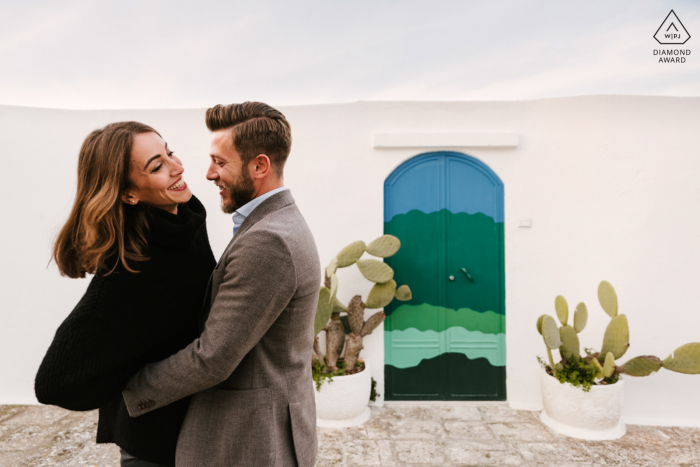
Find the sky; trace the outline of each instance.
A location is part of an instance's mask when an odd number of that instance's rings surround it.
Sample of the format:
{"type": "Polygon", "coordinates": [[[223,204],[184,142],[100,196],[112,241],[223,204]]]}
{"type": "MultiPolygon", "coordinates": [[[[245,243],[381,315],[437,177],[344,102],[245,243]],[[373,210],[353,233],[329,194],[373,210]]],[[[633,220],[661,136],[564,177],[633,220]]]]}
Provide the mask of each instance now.
{"type": "Polygon", "coordinates": [[[251,0],[245,1],[121,0],[117,1],[3,0],[0,6],[0,105],[79,109],[158,108],[204,108],[215,104],[257,100],[276,105],[288,105],[387,100],[515,100],[598,94],[700,96],[700,3],[696,0],[659,1],[645,0],[588,1],[490,0],[251,0]],[[692,36],[684,46],[660,46],[652,37],[672,8],[692,36]],[[653,49],[680,48],[692,51],[684,63],[659,63],[653,49]]]}

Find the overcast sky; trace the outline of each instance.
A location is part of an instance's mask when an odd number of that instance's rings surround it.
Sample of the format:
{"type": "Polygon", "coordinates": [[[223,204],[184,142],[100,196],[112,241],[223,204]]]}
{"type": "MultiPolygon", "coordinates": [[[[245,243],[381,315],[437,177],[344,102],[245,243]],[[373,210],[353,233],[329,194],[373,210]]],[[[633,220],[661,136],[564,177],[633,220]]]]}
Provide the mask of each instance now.
{"type": "Polygon", "coordinates": [[[72,1],[2,0],[0,14],[0,104],[79,109],[122,108],[188,108],[257,99],[275,105],[329,103],[363,100],[503,100],[596,94],[700,96],[700,0],[537,1],[533,0],[300,0],[196,1],[166,0],[72,1]],[[685,64],[660,64],[652,51],[661,47],[652,37],[672,8],[692,37],[682,48],[692,50],[685,64]]]}

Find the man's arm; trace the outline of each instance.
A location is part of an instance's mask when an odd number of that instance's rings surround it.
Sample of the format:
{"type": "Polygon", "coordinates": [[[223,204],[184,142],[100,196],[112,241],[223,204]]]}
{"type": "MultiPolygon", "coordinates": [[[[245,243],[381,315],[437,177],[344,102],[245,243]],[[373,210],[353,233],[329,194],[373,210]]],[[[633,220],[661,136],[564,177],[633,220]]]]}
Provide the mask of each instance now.
{"type": "Polygon", "coordinates": [[[227,379],[245,356],[261,339],[288,304],[296,290],[296,276],[290,250],[282,237],[273,232],[252,230],[238,239],[236,247],[232,249],[218,293],[212,306],[202,335],[186,348],[165,360],[147,365],[128,382],[123,394],[129,414],[135,417],[169,404],[184,397],[214,386],[227,379]]]}

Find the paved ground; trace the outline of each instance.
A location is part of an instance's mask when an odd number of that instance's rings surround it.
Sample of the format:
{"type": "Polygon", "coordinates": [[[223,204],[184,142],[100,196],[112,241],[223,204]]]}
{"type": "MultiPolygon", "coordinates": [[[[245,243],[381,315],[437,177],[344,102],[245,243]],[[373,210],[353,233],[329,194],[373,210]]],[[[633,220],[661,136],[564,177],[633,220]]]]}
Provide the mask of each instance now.
{"type": "MultiPolygon", "coordinates": [[[[362,426],[348,429],[319,429],[319,467],[392,466],[424,467],[429,466],[506,466],[591,467],[595,466],[674,467],[700,467],[700,429],[629,426],[627,435],[620,440],[603,442],[585,442],[557,435],[540,423],[536,413],[510,410],[504,403],[423,403],[395,404],[390,406],[373,409],[372,418],[362,426]]],[[[95,445],[94,440],[97,418],[96,412],[79,413],[67,411],[53,407],[25,406],[0,406],[0,466],[119,466],[118,449],[113,445],[95,445]]]]}

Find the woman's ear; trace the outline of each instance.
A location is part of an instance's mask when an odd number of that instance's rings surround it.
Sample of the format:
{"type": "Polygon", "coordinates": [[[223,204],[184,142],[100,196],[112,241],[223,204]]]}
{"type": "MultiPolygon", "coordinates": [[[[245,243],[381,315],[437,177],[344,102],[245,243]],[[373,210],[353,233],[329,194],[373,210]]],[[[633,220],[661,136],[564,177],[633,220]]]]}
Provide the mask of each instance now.
{"type": "Polygon", "coordinates": [[[125,191],[122,195],[122,201],[126,204],[130,205],[134,205],[138,203],[138,199],[131,194],[126,192],[125,191]]]}

